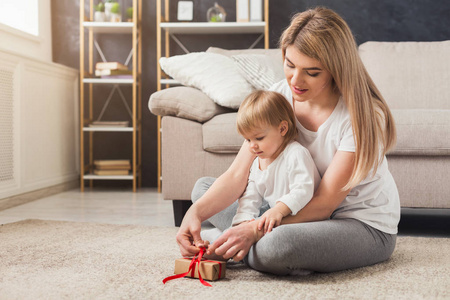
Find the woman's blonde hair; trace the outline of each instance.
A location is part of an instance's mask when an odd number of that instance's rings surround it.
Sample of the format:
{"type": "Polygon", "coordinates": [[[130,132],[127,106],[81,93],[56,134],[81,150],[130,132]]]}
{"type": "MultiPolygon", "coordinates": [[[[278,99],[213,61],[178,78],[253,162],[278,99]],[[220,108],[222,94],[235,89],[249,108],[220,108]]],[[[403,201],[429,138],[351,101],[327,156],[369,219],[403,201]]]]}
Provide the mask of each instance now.
{"type": "Polygon", "coordinates": [[[289,26],[283,33],[280,39],[280,46],[284,59],[287,47],[293,45],[303,54],[319,61],[334,79],[333,86],[338,89],[345,102],[350,114],[353,130],[353,134],[356,146],[355,157],[355,162],[352,175],[344,189],[348,189],[357,185],[367,177],[372,167],[374,175],[387,151],[395,145],[396,139],[396,131],[394,121],[388,106],[366,70],[359,56],[354,38],[346,22],[332,10],[320,7],[294,15],[289,26]]]}
{"type": "Polygon", "coordinates": [[[291,106],[284,96],[277,92],[258,90],[248,95],[242,103],[238,111],[236,125],[239,134],[244,135],[267,126],[271,126],[278,127],[282,121],[286,121],[288,126],[282,146],[282,150],[291,141],[297,137],[298,133],[295,123],[296,121],[294,113],[291,106]]]}

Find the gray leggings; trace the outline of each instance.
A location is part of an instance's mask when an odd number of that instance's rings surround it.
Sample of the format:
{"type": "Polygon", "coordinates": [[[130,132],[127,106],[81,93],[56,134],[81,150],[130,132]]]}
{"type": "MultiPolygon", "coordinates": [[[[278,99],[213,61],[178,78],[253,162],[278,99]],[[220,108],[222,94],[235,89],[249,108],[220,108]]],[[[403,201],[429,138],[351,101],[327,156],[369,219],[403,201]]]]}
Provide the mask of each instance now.
{"type": "MultiPolygon", "coordinates": [[[[276,228],[251,247],[250,251],[244,260],[247,265],[256,270],[281,275],[290,275],[301,274],[306,271],[323,272],[331,272],[372,265],[389,259],[395,247],[396,241],[396,236],[379,231],[356,219],[332,219],[323,221],[283,225],[276,228]]],[[[238,206],[237,201],[225,209],[207,220],[218,229],[223,231],[231,226],[232,219],[238,206]]],[[[192,201],[194,202],[204,194],[216,179],[211,177],[205,177],[198,180],[192,192],[192,201]]],[[[262,211],[268,208],[267,205],[262,211]]]]}

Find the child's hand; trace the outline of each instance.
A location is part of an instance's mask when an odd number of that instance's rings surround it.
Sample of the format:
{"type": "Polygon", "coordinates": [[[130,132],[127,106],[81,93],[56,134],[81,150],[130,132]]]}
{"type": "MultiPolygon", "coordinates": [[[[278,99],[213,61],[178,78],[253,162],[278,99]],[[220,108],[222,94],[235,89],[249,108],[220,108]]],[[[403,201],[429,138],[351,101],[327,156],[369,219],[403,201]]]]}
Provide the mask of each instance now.
{"type": "Polygon", "coordinates": [[[258,222],[258,230],[262,230],[263,226],[264,228],[264,234],[271,232],[273,228],[274,228],[280,225],[283,218],[291,213],[291,211],[288,207],[288,206],[281,202],[278,202],[274,207],[268,210],[263,214],[258,222]]]}
{"type": "Polygon", "coordinates": [[[271,208],[262,215],[259,221],[258,226],[258,230],[262,230],[264,226],[264,234],[271,232],[273,228],[279,226],[283,217],[283,214],[274,208],[271,208]]]}

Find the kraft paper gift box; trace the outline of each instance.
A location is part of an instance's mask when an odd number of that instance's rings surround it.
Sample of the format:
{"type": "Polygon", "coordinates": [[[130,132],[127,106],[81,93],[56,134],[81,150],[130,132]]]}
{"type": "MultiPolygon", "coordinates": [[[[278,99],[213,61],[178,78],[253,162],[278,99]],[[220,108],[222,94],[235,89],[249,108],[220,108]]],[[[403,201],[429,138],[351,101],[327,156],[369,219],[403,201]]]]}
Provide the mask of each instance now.
{"type": "MultiPolygon", "coordinates": [[[[226,268],[226,261],[219,261],[203,260],[198,264],[194,264],[193,270],[185,277],[199,278],[197,269],[199,266],[201,277],[205,280],[213,281],[225,278],[226,268]]],[[[187,272],[192,259],[190,258],[180,258],[175,261],[175,267],[174,274],[182,274],[187,272]]]]}

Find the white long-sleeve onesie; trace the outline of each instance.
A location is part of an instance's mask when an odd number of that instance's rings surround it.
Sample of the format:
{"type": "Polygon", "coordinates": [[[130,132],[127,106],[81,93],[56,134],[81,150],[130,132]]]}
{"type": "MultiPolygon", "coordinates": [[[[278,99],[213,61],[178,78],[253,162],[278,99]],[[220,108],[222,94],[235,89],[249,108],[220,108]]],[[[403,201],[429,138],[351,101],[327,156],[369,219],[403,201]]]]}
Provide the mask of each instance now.
{"type": "Polygon", "coordinates": [[[260,170],[259,165],[259,158],[255,159],[251,167],[247,188],[238,201],[239,205],[237,212],[231,224],[236,225],[244,221],[258,218],[263,199],[267,201],[271,207],[275,206],[277,202],[281,201],[289,207],[293,215],[303,208],[311,199],[320,181],[320,176],[315,164],[308,150],[295,141],[288,144],[282,153],[264,170],[260,170]]]}

